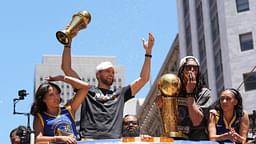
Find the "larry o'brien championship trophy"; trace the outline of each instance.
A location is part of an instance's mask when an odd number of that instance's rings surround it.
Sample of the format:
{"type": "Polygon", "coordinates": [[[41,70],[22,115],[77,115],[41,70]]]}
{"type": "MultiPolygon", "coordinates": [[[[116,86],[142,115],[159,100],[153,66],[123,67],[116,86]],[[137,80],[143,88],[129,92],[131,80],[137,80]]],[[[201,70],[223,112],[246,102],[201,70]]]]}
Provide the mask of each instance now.
{"type": "Polygon", "coordinates": [[[178,130],[177,126],[178,126],[179,115],[178,108],[178,98],[180,90],[181,84],[179,77],[174,74],[168,73],[169,74],[164,74],[160,79],[158,83],[158,87],[160,91],[160,95],[162,100],[162,105],[160,109],[161,119],[162,117],[163,128],[164,136],[168,137],[177,138],[181,138],[183,137],[183,133],[182,132],[178,130]]]}
{"type": "Polygon", "coordinates": [[[79,30],[85,29],[90,22],[91,20],[91,14],[87,11],[81,11],[76,14],[74,14],[71,21],[67,27],[67,28],[61,31],[58,31],[56,34],[56,38],[57,36],[58,41],[64,45],[65,45],[69,44],[72,39],[76,34],[79,30]]]}

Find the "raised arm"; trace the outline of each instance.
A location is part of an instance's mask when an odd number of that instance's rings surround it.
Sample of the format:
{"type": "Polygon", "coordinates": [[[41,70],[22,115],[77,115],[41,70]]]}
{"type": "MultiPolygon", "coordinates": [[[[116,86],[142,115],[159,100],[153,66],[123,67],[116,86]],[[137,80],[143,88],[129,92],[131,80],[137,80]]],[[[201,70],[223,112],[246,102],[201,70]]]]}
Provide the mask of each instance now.
{"type": "Polygon", "coordinates": [[[79,75],[72,69],[71,58],[71,43],[69,44],[64,46],[64,47],[62,55],[62,61],[61,68],[65,74],[65,75],[77,78],[79,79],[79,75]]]}
{"type": "Polygon", "coordinates": [[[64,76],[58,75],[60,76],[49,77],[48,81],[62,81],[70,84],[76,89],[77,89],[76,93],[72,100],[69,103],[70,107],[71,106],[73,114],[75,114],[76,111],[80,105],[83,101],[87,94],[88,90],[88,84],[76,78],[68,76],[64,76]]]}
{"type": "Polygon", "coordinates": [[[152,33],[149,33],[148,37],[148,41],[141,40],[143,41],[143,46],[145,50],[145,58],[144,63],[141,70],[140,77],[131,83],[131,91],[133,96],[147,83],[150,77],[151,63],[151,59],[152,55],[151,54],[154,43],[154,37],[152,33]]]}
{"type": "Polygon", "coordinates": [[[194,126],[198,126],[202,123],[204,116],[204,114],[202,108],[204,105],[205,107],[207,102],[208,103],[210,96],[211,95],[209,90],[204,88],[202,90],[200,93],[199,100],[198,98],[196,102],[195,96],[195,92],[194,94],[193,92],[197,83],[195,73],[192,73],[192,80],[190,80],[188,81],[186,86],[187,98],[188,111],[190,119],[193,125],[194,126]]]}

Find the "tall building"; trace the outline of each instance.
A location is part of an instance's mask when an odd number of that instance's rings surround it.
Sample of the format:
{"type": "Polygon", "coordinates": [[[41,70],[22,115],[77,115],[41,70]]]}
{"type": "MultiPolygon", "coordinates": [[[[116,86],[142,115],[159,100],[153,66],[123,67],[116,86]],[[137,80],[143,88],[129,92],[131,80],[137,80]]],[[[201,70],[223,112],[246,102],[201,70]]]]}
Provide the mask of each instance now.
{"type": "MultiPolygon", "coordinates": [[[[115,66],[115,77],[114,82],[111,88],[114,90],[120,88],[125,85],[124,84],[125,81],[124,76],[124,67],[122,66],[116,65],[115,57],[105,56],[72,56],[72,66],[76,71],[82,80],[90,84],[90,85],[94,85],[97,86],[96,73],[96,67],[100,62],[104,61],[108,61],[112,62],[115,66]]],[[[64,74],[60,68],[61,64],[61,56],[51,56],[47,55],[49,56],[43,56],[42,63],[43,64],[37,64],[35,70],[35,90],[38,88],[41,83],[45,81],[44,78],[53,75],[62,75],[64,74]]],[[[62,100],[62,104],[64,104],[69,100],[71,99],[74,94],[74,92],[72,86],[63,82],[58,81],[60,82],[56,82],[60,87],[62,91],[61,94],[62,100]]],[[[76,121],[80,121],[80,110],[78,110],[76,114],[76,121]]]]}
{"type": "Polygon", "coordinates": [[[202,73],[203,74],[207,84],[212,91],[213,97],[216,99],[224,88],[228,88],[230,87],[239,89],[243,97],[244,109],[249,113],[256,109],[254,102],[256,99],[256,70],[255,68],[256,64],[255,60],[256,54],[255,41],[256,43],[256,27],[255,29],[256,21],[256,1],[252,0],[176,0],[178,13],[179,33],[180,57],[188,55],[193,55],[197,57],[201,63],[202,73]]]}

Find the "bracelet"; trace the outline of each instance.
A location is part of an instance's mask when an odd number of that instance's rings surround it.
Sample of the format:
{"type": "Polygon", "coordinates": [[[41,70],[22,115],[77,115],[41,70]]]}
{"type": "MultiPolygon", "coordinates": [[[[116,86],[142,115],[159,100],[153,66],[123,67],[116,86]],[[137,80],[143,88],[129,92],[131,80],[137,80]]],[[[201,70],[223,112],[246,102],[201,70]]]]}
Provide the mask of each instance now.
{"type": "Polygon", "coordinates": [[[71,48],[71,45],[66,45],[63,47],[67,48],[71,48]]]}
{"type": "Polygon", "coordinates": [[[146,57],[152,58],[152,55],[150,54],[145,54],[145,58],[146,57]]]}

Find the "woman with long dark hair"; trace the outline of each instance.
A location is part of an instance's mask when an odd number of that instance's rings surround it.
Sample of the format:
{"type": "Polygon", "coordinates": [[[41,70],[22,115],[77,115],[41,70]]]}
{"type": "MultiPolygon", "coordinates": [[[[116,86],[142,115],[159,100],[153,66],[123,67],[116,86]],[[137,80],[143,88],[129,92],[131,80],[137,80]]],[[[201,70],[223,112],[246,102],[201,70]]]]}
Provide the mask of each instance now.
{"type": "Polygon", "coordinates": [[[31,114],[34,115],[34,121],[33,126],[35,131],[36,139],[36,143],[46,142],[50,143],[54,142],[58,142],[68,144],[72,144],[76,143],[76,139],[78,136],[76,129],[75,122],[75,113],[78,108],[83,101],[87,94],[88,88],[88,84],[78,79],[72,77],[66,76],[56,76],[54,77],[50,77],[47,82],[41,84],[37,90],[35,96],[34,101],[31,108],[31,114]],[[61,91],[58,85],[57,85],[49,81],[62,81],[70,84],[76,89],[76,93],[70,102],[63,107],[60,107],[61,99],[60,95],[61,91]]]}
{"type": "Polygon", "coordinates": [[[247,133],[248,135],[249,123],[249,118],[247,113],[243,109],[242,98],[240,92],[235,89],[231,88],[228,88],[223,91],[222,92],[219,98],[215,103],[210,111],[209,124],[208,123],[209,139],[211,140],[223,142],[225,142],[246,143],[247,133]]]}

